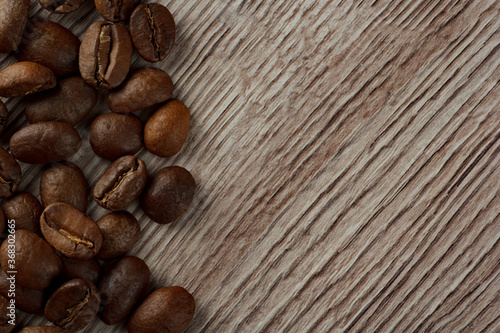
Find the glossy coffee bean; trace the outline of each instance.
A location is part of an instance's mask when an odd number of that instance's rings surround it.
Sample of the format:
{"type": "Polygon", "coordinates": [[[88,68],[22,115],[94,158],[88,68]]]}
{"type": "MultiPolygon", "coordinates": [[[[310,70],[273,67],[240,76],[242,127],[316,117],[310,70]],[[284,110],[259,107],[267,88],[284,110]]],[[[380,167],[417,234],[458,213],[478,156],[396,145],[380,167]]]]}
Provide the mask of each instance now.
{"type": "Polygon", "coordinates": [[[18,0],[14,1],[10,0],[0,0],[0,18],[0,53],[7,53],[16,50],[21,41],[24,27],[28,18],[28,13],[31,0],[18,0]]]}
{"type": "Polygon", "coordinates": [[[63,268],[62,277],[67,280],[70,280],[78,278],[86,280],[90,282],[95,285],[98,281],[100,277],[101,270],[101,266],[97,259],[93,258],[85,260],[74,259],[63,256],[61,257],[63,264],[63,268]]]}
{"type": "Polygon", "coordinates": [[[133,0],[95,0],[95,5],[97,10],[102,17],[108,21],[115,22],[126,20],[131,14],[133,10],[135,5],[133,0]]]}
{"type": "Polygon", "coordinates": [[[2,296],[0,296],[0,332],[4,333],[8,333],[14,330],[15,325],[9,323],[9,321],[13,319],[14,322],[17,317],[15,307],[15,303],[12,303],[7,299],[2,296]]]}
{"type": "Polygon", "coordinates": [[[78,9],[86,0],[38,0],[41,6],[47,10],[53,13],[58,14],[66,14],[74,11],[78,9]]]}
{"type": "MultiPolygon", "coordinates": [[[[52,280],[60,274],[62,270],[62,263],[54,248],[51,247],[49,243],[34,233],[27,230],[22,229],[16,231],[15,246],[15,265],[14,267],[17,272],[16,277],[16,284],[31,289],[41,290],[49,286],[52,280]]],[[[9,238],[0,245],[0,260],[2,268],[8,275],[12,269],[11,262],[9,262],[9,244],[9,238]]]]}
{"type": "Polygon", "coordinates": [[[21,172],[21,168],[18,162],[4,149],[0,146],[0,198],[7,198],[12,196],[18,189],[20,181],[22,176],[21,172]]]}
{"type": "Polygon", "coordinates": [[[8,274],[3,271],[3,269],[0,269],[0,295],[8,299],[15,298],[16,307],[20,310],[27,313],[43,315],[43,311],[45,304],[45,296],[43,290],[35,290],[26,288],[15,284],[15,274],[8,274]]]}
{"type": "Polygon", "coordinates": [[[113,113],[106,113],[95,118],[90,127],[90,136],[89,140],[92,148],[97,155],[110,160],[114,160],[119,157],[125,155],[133,155],[142,149],[143,145],[143,125],[141,121],[137,116],[130,114],[125,115],[113,113]]]}
{"type": "Polygon", "coordinates": [[[43,65],[53,71],[56,76],[67,76],[78,72],[78,56],[80,44],[80,40],[69,30],[60,24],[50,21],[37,18],[28,21],[19,49],[15,56],[18,61],[32,61],[43,65]]]}
{"type": "Polygon", "coordinates": [[[29,327],[25,327],[18,332],[20,333],[67,333],[67,331],[61,328],[53,326],[27,326],[29,327]]]}
{"type": "Polygon", "coordinates": [[[102,310],[99,315],[102,321],[108,325],[114,325],[124,320],[132,311],[134,306],[146,289],[148,285],[150,277],[150,271],[146,263],[139,258],[131,256],[127,256],[118,261],[103,278],[99,286],[103,305],[102,310]]]}
{"type": "Polygon", "coordinates": [[[31,231],[41,236],[39,219],[43,210],[39,200],[33,195],[27,192],[22,192],[15,195],[3,203],[2,209],[7,220],[15,220],[15,227],[17,230],[24,229],[31,231]]]}
{"type": "Polygon", "coordinates": [[[87,211],[89,189],[84,175],[81,169],[74,163],[66,161],[57,162],[48,166],[42,171],[40,181],[40,195],[44,208],[55,202],[63,202],[71,205],[84,213],[87,211]]]}
{"type": "Polygon", "coordinates": [[[140,200],[141,206],[145,213],[154,221],[161,224],[165,224],[173,222],[185,212],[186,212],[194,196],[196,188],[196,183],[190,172],[184,168],[177,166],[170,166],[159,170],[155,175],[150,178],[140,200]]]}
{"type": "Polygon", "coordinates": [[[144,144],[147,150],[158,156],[167,157],[177,154],[181,149],[188,135],[190,123],[190,113],[186,106],[179,100],[172,99],[161,106],[148,120],[144,128],[144,144]]]}
{"type": "Polygon", "coordinates": [[[8,110],[5,104],[1,101],[0,102],[0,134],[4,131],[7,126],[8,118],[9,115],[8,110]]]}
{"type": "Polygon", "coordinates": [[[147,178],[147,171],[145,163],[140,159],[134,156],[128,155],[120,158],[113,162],[100,177],[96,183],[93,192],[94,200],[102,207],[111,210],[120,210],[126,207],[139,197],[146,184],[147,178]]]}
{"type": "Polygon", "coordinates": [[[129,333],[162,333],[166,332],[173,333],[179,333],[186,329],[193,318],[195,311],[195,301],[192,295],[182,287],[175,286],[161,288],[149,295],[133,314],[128,323],[127,328],[129,333]]]}
{"type": "Polygon", "coordinates": [[[129,33],[126,27],[120,23],[95,22],[89,26],[85,33],[80,47],[79,60],[79,65],[81,74],[84,79],[89,85],[107,90],[119,86],[125,79],[128,73],[133,49],[129,33]]]}
{"type": "Polygon", "coordinates": [[[173,83],[169,75],[161,69],[153,68],[142,68],[133,71],[129,76],[123,85],[109,92],[107,99],[107,105],[111,111],[119,113],[128,113],[138,111],[163,102],[171,98],[173,91],[173,83]]]}
{"type": "Polygon", "coordinates": [[[102,234],[98,226],[91,218],[72,206],[65,203],[57,202],[46,207],[41,216],[40,221],[42,233],[47,241],[57,250],[65,256],[76,259],[89,259],[96,255],[100,249],[102,242],[102,234]]]}
{"type": "Polygon", "coordinates": [[[170,52],[173,47],[175,40],[175,24],[174,19],[168,9],[160,4],[155,3],[151,4],[141,4],[136,7],[130,18],[130,29],[133,42],[140,55],[147,61],[152,62],[162,61],[170,52]]]}
{"type": "Polygon", "coordinates": [[[45,164],[67,159],[76,153],[80,148],[82,141],[80,136],[76,130],[69,124],[61,122],[39,122],[25,127],[16,132],[10,139],[10,146],[13,156],[22,162],[34,164],[45,164]]]}
{"type": "Polygon", "coordinates": [[[81,330],[87,326],[95,317],[99,308],[100,302],[100,296],[96,287],[91,283],[82,279],[74,279],[64,284],[54,292],[47,302],[45,309],[45,317],[57,326],[62,328],[69,332],[75,332],[81,330]]]}
{"type": "Polygon", "coordinates": [[[103,235],[103,243],[97,257],[104,260],[116,258],[124,255],[132,249],[132,248],[138,240],[140,235],[140,226],[136,218],[131,213],[124,211],[120,211],[107,214],[102,217],[96,222],[100,229],[103,235]]]}
{"type": "Polygon", "coordinates": [[[56,83],[56,78],[53,72],[45,66],[35,63],[36,62],[23,61],[11,65],[0,71],[0,96],[9,97],[24,96],[55,87],[56,83]]]}

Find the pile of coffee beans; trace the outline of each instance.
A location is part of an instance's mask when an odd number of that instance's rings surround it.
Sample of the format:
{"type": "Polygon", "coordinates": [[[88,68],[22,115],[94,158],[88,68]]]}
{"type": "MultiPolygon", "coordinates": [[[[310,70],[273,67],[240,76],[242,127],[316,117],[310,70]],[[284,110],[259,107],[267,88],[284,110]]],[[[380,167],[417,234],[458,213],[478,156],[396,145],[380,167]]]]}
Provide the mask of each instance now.
{"type": "MultiPolygon", "coordinates": [[[[160,3],[135,4],[133,0],[37,0],[43,8],[55,14],[66,14],[77,10],[86,1],[93,1],[103,21],[91,22],[81,40],[65,27],[57,23],[37,17],[27,17],[31,0],[0,0],[0,53],[13,53],[18,62],[0,69],[0,98],[24,97],[26,106],[25,113],[28,124],[11,135],[8,150],[0,147],[0,231],[3,240],[0,250],[0,332],[11,332],[15,327],[9,323],[12,311],[9,307],[13,300],[18,311],[45,316],[54,326],[16,327],[19,332],[74,332],[84,329],[97,315],[107,326],[127,322],[127,330],[132,333],[181,332],[190,324],[195,312],[195,298],[185,289],[178,286],[165,286],[147,295],[151,271],[141,258],[126,255],[140,239],[141,229],[136,217],[126,210],[136,199],[149,219],[160,224],[167,224],[175,221],[188,210],[196,191],[196,182],[190,172],[181,166],[167,166],[150,176],[146,163],[134,155],[144,148],[151,154],[161,157],[168,157],[178,154],[187,138],[190,125],[190,112],[183,102],[172,98],[174,85],[169,75],[161,69],[151,67],[130,69],[134,48],[145,61],[152,63],[163,61],[173,48],[175,40],[175,22],[169,10],[160,3]],[[109,112],[103,112],[94,119],[88,131],[91,149],[104,161],[112,161],[91,190],[80,167],[68,160],[82,148],[82,138],[75,128],[96,106],[99,90],[104,91],[109,112]],[[22,178],[20,163],[44,164],[40,177],[39,198],[19,188],[22,178]],[[86,214],[89,197],[109,212],[95,221],[86,214]],[[144,125],[140,118],[131,113],[150,108],[156,109],[144,125]],[[12,290],[13,273],[15,277],[15,296],[12,290]]],[[[4,103],[0,100],[0,134],[6,129],[9,113],[4,103]]]]}

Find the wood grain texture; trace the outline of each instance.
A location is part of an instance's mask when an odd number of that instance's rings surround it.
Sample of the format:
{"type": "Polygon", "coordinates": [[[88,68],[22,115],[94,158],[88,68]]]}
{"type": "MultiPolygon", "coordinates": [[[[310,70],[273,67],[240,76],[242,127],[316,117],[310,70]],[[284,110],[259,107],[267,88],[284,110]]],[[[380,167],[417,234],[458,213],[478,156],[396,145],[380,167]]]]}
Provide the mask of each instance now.
{"type": "MultiPolygon", "coordinates": [[[[167,6],[176,20],[178,37],[175,49],[159,66],[171,74],[175,85],[174,95],[191,109],[192,125],[186,145],[178,155],[164,160],[143,150],[137,155],[146,161],[150,174],[167,165],[182,165],[192,172],[199,186],[191,209],[173,225],[161,226],[148,220],[136,203],[128,209],[139,219],[144,235],[131,253],[145,259],[152,271],[151,289],[169,285],[181,285],[193,293],[197,303],[196,315],[187,332],[500,332],[500,93],[500,0],[309,0],[157,1],[167,6]]],[[[107,111],[102,94],[98,106],[77,128],[85,141],[79,153],[70,160],[81,165],[91,187],[109,163],[94,155],[88,142],[88,126],[96,115],[107,111]]],[[[91,0],[76,12],[65,16],[51,15],[33,2],[29,15],[47,17],[70,28],[81,38],[87,26],[98,18],[91,0]]],[[[9,126],[0,141],[7,148],[9,135],[25,123],[23,100],[13,99],[5,101],[11,111],[9,126]]],[[[37,195],[41,166],[22,165],[24,177],[21,188],[37,195]]],[[[126,332],[124,324],[109,328],[96,318],[84,332],[126,332]]],[[[96,220],[106,212],[91,201],[88,213],[96,220]]],[[[45,323],[43,318],[21,316],[22,323],[45,323]]],[[[1,68],[13,62],[13,56],[1,55],[1,68]]],[[[148,66],[134,54],[133,67],[148,66]]]]}

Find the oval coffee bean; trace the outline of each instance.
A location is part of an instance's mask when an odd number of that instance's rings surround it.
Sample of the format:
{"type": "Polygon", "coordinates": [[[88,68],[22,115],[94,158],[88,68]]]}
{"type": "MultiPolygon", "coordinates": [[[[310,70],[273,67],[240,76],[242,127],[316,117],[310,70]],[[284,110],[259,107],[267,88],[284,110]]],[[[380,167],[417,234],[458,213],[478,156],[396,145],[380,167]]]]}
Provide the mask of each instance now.
{"type": "Polygon", "coordinates": [[[15,325],[8,323],[12,319],[9,315],[13,315],[14,317],[13,318],[16,318],[16,314],[15,307],[13,308],[11,313],[10,306],[14,306],[14,305],[10,303],[10,301],[2,296],[0,296],[0,332],[4,333],[8,333],[10,332],[14,329],[15,325]]]}
{"type": "Polygon", "coordinates": [[[21,172],[21,168],[18,162],[4,149],[0,146],[0,198],[8,198],[12,196],[17,190],[22,176],[21,172]]]}
{"type": "Polygon", "coordinates": [[[28,21],[19,49],[15,56],[18,61],[32,61],[43,65],[53,71],[56,76],[66,76],[78,72],[78,57],[80,44],[80,40],[69,30],[60,24],[50,21],[37,18],[28,21]]]}
{"type": "Polygon", "coordinates": [[[97,258],[106,260],[116,258],[125,255],[135,244],[138,240],[140,235],[140,226],[136,218],[131,213],[124,211],[117,212],[113,212],[105,215],[96,222],[100,229],[103,235],[103,242],[100,250],[97,255],[97,258]]]}
{"type": "Polygon", "coordinates": [[[99,315],[102,321],[108,325],[114,325],[124,320],[131,312],[134,306],[146,289],[148,285],[150,277],[150,271],[146,263],[138,257],[128,256],[119,260],[103,278],[99,287],[103,304],[102,310],[99,315]]]}
{"type": "Polygon", "coordinates": [[[80,148],[82,141],[80,136],[76,130],[70,125],[62,122],[41,122],[29,125],[21,129],[12,136],[10,140],[10,146],[13,156],[17,159],[23,162],[33,164],[44,164],[67,159],[76,153],[80,148]]]}
{"type": "Polygon", "coordinates": [[[135,5],[133,0],[95,0],[95,5],[97,10],[102,17],[108,21],[116,22],[126,20],[131,14],[133,10],[135,5]]]}
{"type": "Polygon", "coordinates": [[[89,140],[92,148],[97,155],[110,160],[114,160],[119,157],[125,155],[133,155],[142,149],[143,145],[143,125],[140,119],[136,116],[132,114],[124,114],[109,113],[102,114],[95,118],[90,127],[90,135],[89,140]]]}
{"type": "Polygon", "coordinates": [[[11,65],[0,71],[0,96],[9,97],[23,96],[45,90],[55,87],[56,83],[56,78],[53,72],[45,66],[33,62],[23,61],[11,65]]]}
{"type": "Polygon", "coordinates": [[[119,23],[94,22],[87,30],[84,35],[80,48],[79,59],[79,65],[81,74],[85,81],[91,86],[108,90],[119,86],[125,79],[128,73],[133,49],[132,44],[128,30],[123,24],[119,23]]]}
{"type": "MultiPolygon", "coordinates": [[[[49,243],[34,233],[27,230],[22,229],[16,231],[15,246],[15,256],[16,284],[31,289],[41,290],[49,286],[52,280],[60,274],[62,270],[62,263],[54,248],[51,247],[49,243]]],[[[5,272],[10,271],[9,266],[9,243],[6,239],[0,247],[0,260],[2,268],[5,272]]]]}
{"type": "Polygon", "coordinates": [[[78,166],[71,162],[64,161],[62,162],[54,163],[43,170],[40,179],[40,195],[43,205],[46,207],[55,202],[63,202],[71,205],[84,213],[87,211],[89,189],[84,175],[82,171],[78,166]]]}
{"type": "Polygon", "coordinates": [[[64,284],[54,292],[47,302],[45,309],[45,317],[57,326],[62,328],[69,332],[75,332],[83,329],[94,319],[97,314],[101,300],[97,288],[91,283],[82,279],[74,279],[64,284]]]}
{"type": "Polygon", "coordinates": [[[26,288],[16,284],[12,279],[12,275],[9,277],[1,268],[0,271],[0,294],[8,299],[15,298],[15,306],[20,310],[32,314],[36,314],[43,315],[43,311],[45,304],[45,294],[43,290],[35,290],[26,288]],[[15,293],[12,293],[12,290],[15,290],[15,293]]]}
{"type": "Polygon", "coordinates": [[[107,105],[111,111],[119,113],[128,113],[140,110],[164,102],[172,97],[173,89],[173,83],[169,75],[161,69],[153,68],[143,68],[133,71],[123,85],[111,91],[107,97],[107,105]]]}
{"type": "Polygon", "coordinates": [[[0,103],[0,134],[4,131],[7,126],[8,117],[9,115],[8,110],[4,103],[1,100],[0,103]]]}
{"type": "Polygon", "coordinates": [[[27,192],[20,192],[3,203],[2,208],[4,212],[5,216],[8,220],[15,220],[15,226],[16,230],[25,229],[35,233],[41,236],[39,219],[43,210],[39,200],[33,195],[27,192]]]}
{"type": "Polygon", "coordinates": [[[162,105],[148,120],[144,128],[144,144],[147,150],[158,156],[167,157],[177,154],[181,149],[188,135],[190,123],[190,114],[188,109],[181,101],[173,99],[162,105]]]}
{"type": "Polygon", "coordinates": [[[140,159],[134,156],[128,155],[118,159],[111,164],[96,182],[93,193],[94,199],[101,207],[111,210],[120,210],[131,204],[134,200],[138,198],[145,186],[147,181],[147,171],[145,163],[140,159]]]}
{"type": "Polygon", "coordinates": [[[61,328],[53,326],[27,326],[29,327],[25,327],[18,332],[20,333],[67,333],[67,331],[61,328]]]}
{"type": "Polygon", "coordinates": [[[0,18],[0,52],[5,53],[16,50],[21,41],[24,28],[28,17],[28,13],[31,0],[18,0],[14,1],[10,0],[0,0],[0,18]]]}
{"type": "Polygon", "coordinates": [[[99,251],[102,243],[102,234],[98,226],[91,218],[72,206],[65,203],[57,202],[46,207],[41,216],[40,221],[42,233],[47,241],[57,250],[64,255],[71,258],[80,259],[90,259],[99,251]]]}
{"type": "Polygon", "coordinates": [[[47,10],[53,13],[58,14],[64,14],[72,12],[78,9],[86,0],[38,0],[40,5],[47,10]]]}
{"type": "Polygon", "coordinates": [[[98,282],[100,276],[101,270],[101,266],[97,259],[93,258],[85,260],[74,259],[63,256],[61,257],[63,264],[63,270],[62,275],[64,279],[69,280],[80,278],[88,281],[94,284],[98,282]]]}
{"type": "Polygon", "coordinates": [[[161,288],[149,295],[133,314],[128,323],[127,328],[129,333],[161,333],[165,332],[174,333],[179,333],[186,329],[193,318],[195,311],[195,301],[192,295],[182,287],[175,286],[161,288]]]}
{"type": "Polygon", "coordinates": [[[175,40],[175,21],[168,9],[160,4],[154,3],[152,4],[141,4],[136,7],[130,18],[130,29],[133,42],[140,55],[147,61],[152,62],[162,61],[170,52],[173,47],[175,40]]]}
{"type": "Polygon", "coordinates": [[[145,213],[154,221],[161,224],[165,224],[173,222],[185,212],[188,208],[193,199],[196,188],[196,183],[190,172],[183,168],[178,166],[170,166],[159,170],[154,176],[150,178],[140,200],[141,206],[145,213]]]}

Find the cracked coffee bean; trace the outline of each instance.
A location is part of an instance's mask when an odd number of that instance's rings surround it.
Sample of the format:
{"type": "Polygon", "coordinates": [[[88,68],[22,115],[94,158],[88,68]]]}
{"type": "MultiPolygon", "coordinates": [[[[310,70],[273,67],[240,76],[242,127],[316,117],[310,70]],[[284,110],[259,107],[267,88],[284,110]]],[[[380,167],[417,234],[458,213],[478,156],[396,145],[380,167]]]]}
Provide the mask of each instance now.
{"type": "Polygon", "coordinates": [[[0,0],[0,52],[5,53],[16,50],[21,41],[24,28],[28,17],[28,13],[31,0],[0,0]]]}
{"type": "Polygon", "coordinates": [[[86,0],[38,0],[40,5],[47,10],[53,13],[58,14],[66,14],[74,11],[78,9],[86,0]]]}
{"type": "Polygon", "coordinates": [[[0,71],[0,96],[11,98],[12,97],[23,96],[46,90],[55,87],[56,83],[56,78],[53,72],[46,67],[37,63],[28,61],[23,61],[11,65],[0,71]]]}
{"type": "Polygon", "coordinates": [[[4,149],[0,146],[0,198],[8,198],[12,196],[18,189],[22,177],[21,170],[19,163],[4,149]]]}
{"type": "Polygon", "coordinates": [[[33,195],[27,192],[22,192],[15,195],[3,203],[2,209],[7,220],[16,220],[15,226],[16,230],[25,229],[35,233],[40,236],[41,235],[39,219],[43,210],[39,200],[33,195]]]}
{"type": "Polygon", "coordinates": [[[115,22],[126,20],[131,14],[133,10],[135,5],[133,0],[95,0],[95,5],[97,10],[102,17],[108,21],[115,22]]]}
{"type": "Polygon", "coordinates": [[[0,102],[0,134],[4,131],[7,126],[8,118],[9,115],[8,110],[5,104],[1,101],[0,102]]]}
{"type": "Polygon", "coordinates": [[[126,211],[119,211],[107,214],[103,216],[96,222],[100,229],[103,235],[103,242],[100,250],[97,255],[97,258],[107,260],[116,258],[125,255],[135,244],[139,240],[140,234],[140,226],[136,218],[130,213],[126,211]]]}

